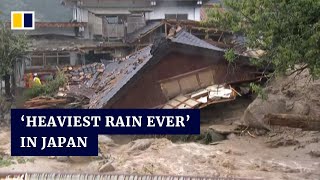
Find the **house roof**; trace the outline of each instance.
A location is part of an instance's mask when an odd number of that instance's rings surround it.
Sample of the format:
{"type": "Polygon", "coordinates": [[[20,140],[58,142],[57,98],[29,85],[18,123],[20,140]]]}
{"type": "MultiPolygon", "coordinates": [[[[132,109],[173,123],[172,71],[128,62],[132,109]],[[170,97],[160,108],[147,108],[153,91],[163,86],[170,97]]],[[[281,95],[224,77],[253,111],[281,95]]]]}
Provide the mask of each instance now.
{"type": "Polygon", "coordinates": [[[218,51],[224,51],[223,49],[219,48],[208,43],[198,38],[190,33],[189,33],[185,31],[180,31],[182,32],[178,32],[178,34],[173,37],[172,38],[171,40],[172,42],[181,44],[193,46],[202,48],[207,49],[218,51]]]}
{"type": "Polygon", "coordinates": [[[126,41],[126,42],[130,43],[134,43],[135,42],[141,38],[145,36],[151,32],[152,32],[156,29],[162,26],[165,23],[162,21],[149,21],[147,25],[137,30],[132,33],[128,34],[126,41]]]}
{"type": "Polygon", "coordinates": [[[35,11],[35,18],[36,22],[67,22],[71,21],[73,16],[73,12],[71,8],[62,5],[60,0],[30,0],[26,1],[18,0],[1,0],[0,10],[2,13],[0,17],[0,19],[6,21],[10,21],[11,17],[11,11],[35,11]]]}
{"type": "MultiPolygon", "coordinates": [[[[106,67],[103,73],[99,75],[95,76],[94,83],[91,82],[89,87],[85,85],[86,88],[94,88],[90,97],[91,101],[90,102],[89,108],[102,108],[109,104],[110,106],[110,101],[121,93],[121,89],[122,91],[128,85],[130,81],[136,78],[138,74],[142,72],[152,64],[158,60],[155,56],[154,49],[159,49],[160,45],[156,46],[157,45],[150,45],[130,55],[123,59],[119,60],[112,61],[111,63],[105,65],[106,67]]],[[[173,38],[164,40],[170,45],[171,43],[176,44],[181,44],[194,47],[208,50],[221,51],[221,49],[208,44],[203,41],[192,35],[190,36],[186,34],[182,31],[173,38]],[[190,40],[192,42],[185,42],[190,40]]],[[[161,55],[165,54],[169,52],[167,48],[160,48],[160,53],[161,55]]]]}
{"type": "Polygon", "coordinates": [[[103,89],[93,97],[90,103],[90,108],[103,108],[109,101],[112,98],[136,75],[151,59],[152,55],[150,54],[151,46],[142,49],[133,54],[129,57],[123,62],[114,62],[107,65],[105,71],[102,75],[97,87],[103,89]]]}

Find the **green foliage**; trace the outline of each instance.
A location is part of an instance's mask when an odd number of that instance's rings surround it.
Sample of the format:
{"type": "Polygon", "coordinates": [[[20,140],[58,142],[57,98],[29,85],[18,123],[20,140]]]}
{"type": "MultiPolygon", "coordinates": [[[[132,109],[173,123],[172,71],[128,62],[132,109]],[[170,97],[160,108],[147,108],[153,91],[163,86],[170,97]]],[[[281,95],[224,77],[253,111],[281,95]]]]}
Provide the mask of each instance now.
{"type": "Polygon", "coordinates": [[[24,96],[27,98],[33,98],[42,95],[52,95],[58,91],[60,87],[64,85],[66,81],[66,79],[63,73],[62,72],[58,72],[56,78],[52,80],[50,80],[44,85],[37,86],[33,86],[33,87],[25,91],[24,96]]]}
{"type": "Polygon", "coordinates": [[[0,157],[0,167],[6,167],[11,165],[12,164],[13,164],[12,160],[9,158],[0,157]]]}
{"type": "Polygon", "coordinates": [[[237,57],[233,49],[229,49],[225,52],[224,56],[227,61],[231,63],[234,62],[237,57]]]}
{"type": "Polygon", "coordinates": [[[246,38],[246,44],[247,48],[264,50],[265,54],[259,59],[254,59],[255,64],[263,65],[270,64],[275,68],[275,74],[282,74],[289,70],[294,69],[297,64],[302,65],[310,70],[314,78],[320,77],[320,0],[298,0],[294,1],[284,0],[223,0],[223,5],[208,10],[208,19],[206,23],[221,28],[221,29],[243,34],[246,38]]]}
{"type": "Polygon", "coordinates": [[[261,86],[254,83],[250,83],[250,87],[254,93],[258,94],[263,100],[266,100],[268,98],[267,95],[261,86]]]}
{"type": "Polygon", "coordinates": [[[7,74],[12,74],[13,68],[14,63],[17,58],[19,58],[23,57],[26,53],[28,46],[28,42],[26,36],[26,35],[17,34],[12,32],[9,28],[5,26],[5,24],[0,22],[0,76],[3,76],[7,74]]]}

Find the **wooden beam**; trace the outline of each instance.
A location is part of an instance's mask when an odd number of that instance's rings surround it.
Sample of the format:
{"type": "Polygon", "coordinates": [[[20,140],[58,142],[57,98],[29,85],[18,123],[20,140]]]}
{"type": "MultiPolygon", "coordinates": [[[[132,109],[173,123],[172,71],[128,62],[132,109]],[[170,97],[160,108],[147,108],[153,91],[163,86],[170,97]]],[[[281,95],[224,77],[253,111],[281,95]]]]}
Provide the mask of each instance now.
{"type": "Polygon", "coordinates": [[[167,31],[168,33],[167,27],[167,23],[165,23],[165,37],[167,37],[167,31]]]}
{"type": "Polygon", "coordinates": [[[320,117],[315,117],[303,115],[293,114],[268,114],[264,116],[263,122],[264,122],[267,124],[272,125],[285,126],[295,128],[301,128],[305,130],[320,130],[320,117]]]}

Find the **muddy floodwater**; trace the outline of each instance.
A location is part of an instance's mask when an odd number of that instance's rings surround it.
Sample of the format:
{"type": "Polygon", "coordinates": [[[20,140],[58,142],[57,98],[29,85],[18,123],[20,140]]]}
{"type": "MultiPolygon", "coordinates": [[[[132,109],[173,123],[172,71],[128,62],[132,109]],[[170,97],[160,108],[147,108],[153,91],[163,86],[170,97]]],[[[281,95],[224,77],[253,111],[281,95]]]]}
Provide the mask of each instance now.
{"type": "MultiPolygon", "coordinates": [[[[104,173],[154,175],[217,176],[227,176],[251,178],[274,179],[319,179],[320,175],[320,133],[315,131],[303,131],[299,129],[287,128],[273,128],[270,132],[261,132],[257,130],[244,131],[244,133],[223,135],[223,138],[211,143],[204,144],[197,140],[185,141],[170,137],[140,136],[99,136],[99,157],[10,157],[10,128],[2,128],[0,132],[0,151],[1,155],[0,164],[0,173],[7,172],[36,172],[59,173],[104,173]]],[[[251,101],[247,99],[242,99],[231,104],[221,105],[206,109],[201,112],[201,130],[204,131],[214,124],[228,125],[235,124],[239,119],[247,106],[251,101]]]]}

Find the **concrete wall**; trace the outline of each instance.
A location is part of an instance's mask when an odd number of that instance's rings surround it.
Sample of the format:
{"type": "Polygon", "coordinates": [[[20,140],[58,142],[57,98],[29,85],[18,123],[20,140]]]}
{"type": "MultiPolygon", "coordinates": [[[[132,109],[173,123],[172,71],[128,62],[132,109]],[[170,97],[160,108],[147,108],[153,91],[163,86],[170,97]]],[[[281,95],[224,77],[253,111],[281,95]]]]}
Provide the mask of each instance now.
{"type": "Polygon", "coordinates": [[[193,20],[197,21],[201,21],[201,7],[196,7],[195,10],[195,17],[194,15],[195,19],[193,20]]]}
{"type": "Polygon", "coordinates": [[[146,25],[145,17],[141,14],[142,15],[133,15],[128,17],[127,20],[128,27],[127,28],[127,33],[131,33],[137,30],[146,25]]]}
{"type": "Polygon", "coordinates": [[[73,9],[73,18],[78,22],[88,22],[89,18],[89,16],[88,18],[89,14],[88,10],[81,8],[75,6],[73,9]]]}
{"type": "Polygon", "coordinates": [[[78,60],[78,56],[77,53],[73,52],[70,52],[70,64],[71,66],[75,66],[78,62],[79,61],[81,60],[78,60]]]}
{"type": "Polygon", "coordinates": [[[103,33],[103,25],[102,18],[94,15],[95,14],[93,14],[89,12],[88,15],[88,28],[89,38],[92,39],[94,35],[101,35],[102,37],[103,33]]]}

